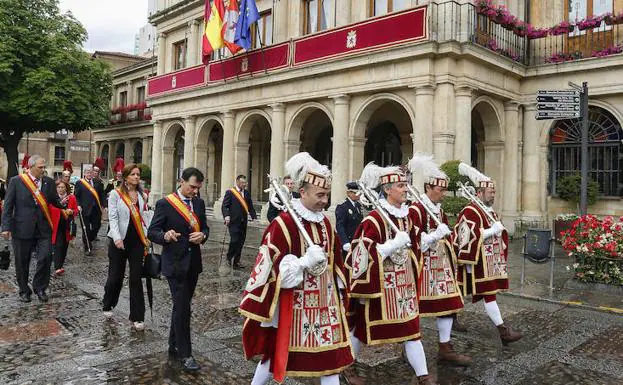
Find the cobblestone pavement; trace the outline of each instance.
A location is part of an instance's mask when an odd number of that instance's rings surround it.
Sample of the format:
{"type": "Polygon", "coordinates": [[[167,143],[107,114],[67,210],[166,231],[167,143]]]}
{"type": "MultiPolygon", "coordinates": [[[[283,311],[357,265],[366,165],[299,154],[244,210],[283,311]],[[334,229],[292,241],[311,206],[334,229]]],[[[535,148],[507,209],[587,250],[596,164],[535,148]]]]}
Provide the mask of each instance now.
{"type": "MultiPolygon", "coordinates": [[[[0,271],[0,384],[249,384],[256,364],[243,359],[241,344],[242,317],[236,311],[261,232],[260,228],[250,228],[245,253],[246,271],[230,271],[219,263],[224,227],[211,220],[212,231],[209,242],[203,251],[204,271],[200,278],[193,304],[193,352],[203,369],[198,374],[187,374],[181,371],[178,363],[169,359],[166,351],[171,302],[166,281],[154,282],[155,300],[152,319],[147,309],[145,332],[134,332],[128,319],[129,311],[127,281],[112,320],[104,320],[100,306],[107,269],[106,244],[102,233],[93,257],[85,257],[78,247],[70,247],[65,277],[51,279],[50,302],[42,304],[33,296],[33,302],[25,304],[18,301],[12,260],[10,271],[0,271]]],[[[422,320],[423,338],[429,369],[441,384],[623,384],[623,316],[512,296],[498,296],[505,322],[524,332],[524,339],[507,347],[501,345],[497,332],[486,315],[482,304],[468,304],[459,319],[469,328],[467,333],[454,333],[453,342],[456,350],[474,357],[474,364],[468,368],[457,368],[437,362],[436,330],[433,318],[422,320]]],[[[356,370],[371,384],[408,384],[412,375],[409,365],[402,359],[400,350],[393,346],[365,347],[356,370]]],[[[309,378],[297,381],[287,380],[289,384],[314,384],[309,378]]]]}

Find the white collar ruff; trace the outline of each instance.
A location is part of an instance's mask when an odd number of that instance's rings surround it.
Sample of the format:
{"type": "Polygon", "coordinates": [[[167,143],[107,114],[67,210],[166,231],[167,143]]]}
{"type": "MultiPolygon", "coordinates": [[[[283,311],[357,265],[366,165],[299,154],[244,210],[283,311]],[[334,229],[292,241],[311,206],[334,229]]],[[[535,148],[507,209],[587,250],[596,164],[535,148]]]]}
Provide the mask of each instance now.
{"type": "Polygon", "coordinates": [[[306,208],[300,201],[301,200],[297,198],[291,200],[292,205],[294,209],[297,213],[299,215],[304,219],[310,222],[319,223],[323,222],[324,218],[324,214],[320,212],[314,212],[306,208]]]}
{"type": "Polygon", "coordinates": [[[440,214],[441,204],[437,203],[438,204],[433,203],[430,199],[426,194],[421,194],[420,197],[422,200],[424,205],[429,207],[433,213],[438,214],[440,214]]]}
{"type": "Polygon", "coordinates": [[[383,199],[379,199],[379,202],[382,207],[391,215],[395,217],[400,219],[404,218],[408,215],[409,211],[409,207],[402,203],[400,208],[397,208],[389,203],[386,199],[382,198],[383,199]]]}

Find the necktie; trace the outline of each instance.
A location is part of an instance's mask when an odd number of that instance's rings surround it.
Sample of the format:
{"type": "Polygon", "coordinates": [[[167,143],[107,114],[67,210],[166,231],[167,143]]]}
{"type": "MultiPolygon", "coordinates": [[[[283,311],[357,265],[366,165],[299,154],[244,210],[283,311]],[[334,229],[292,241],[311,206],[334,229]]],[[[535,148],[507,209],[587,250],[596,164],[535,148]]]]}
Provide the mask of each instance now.
{"type": "Polygon", "coordinates": [[[191,201],[190,199],[184,199],[184,201],[187,207],[190,211],[192,211],[191,204],[190,205],[191,201]]]}
{"type": "Polygon", "coordinates": [[[40,180],[41,179],[37,178],[34,180],[34,182],[38,189],[39,187],[40,189],[40,180]]]}

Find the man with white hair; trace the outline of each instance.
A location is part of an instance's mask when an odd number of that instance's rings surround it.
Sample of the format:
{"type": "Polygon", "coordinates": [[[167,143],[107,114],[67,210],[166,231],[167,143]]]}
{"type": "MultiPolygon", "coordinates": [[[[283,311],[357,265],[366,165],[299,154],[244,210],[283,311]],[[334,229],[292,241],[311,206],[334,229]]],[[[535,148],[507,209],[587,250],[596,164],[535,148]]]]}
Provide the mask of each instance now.
{"type": "Polygon", "coordinates": [[[283,212],[271,222],[264,234],[254,268],[244,290],[239,312],[247,318],[243,328],[243,347],[247,360],[257,355],[262,355],[251,384],[256,385],[266,384],[272,376],[280,384],[286,376],[299,377],[320,377],[320,385],[339,385],[339,373],[352,364],[353,360],[344,303],[344,285],[347,281],[342,260],[341,247],[334,229],[323,211],[328,201],[331,179],[330,171],[306,153],[300,153],[293,156],[285,165],[286,171],[291,177],[300,194],[300,199],[291,199],[292,212],[283,212]],[[313,244],[307,245],[296,221],[300,222],[313,244]]]}
{"type": "Polygon", "coordinates": [[[384,197],[378,199],[378,206],[365,217],[356,231],[345,263],[350,272],[350,288],[352,315],[350,321],[353,350],[357,357],[361,344],[376,345],[395,343],[402,343],[405,349],[406,357],[416,375],[411,379],[412,384],[432,385],[436,383],[428,374],[427,364],[420,333],[417,279],[421,270],[420,252],[418,248],[419,230],[413,223],[406,204],[408,187],[406,175],[397,167],[380,167],[370,163],[364,168],[360,182],[371,192],[380,185],[384,197]]]}
{"type": "Polygon", "coordinates": [[[52,257],[52,235],[53,223],[48,205],[63,208],[56,191],[55,183],[51,178],[44,176],[46,164],[45,159],[37,155],[32,155],[28,161],[28,171],[12,178],[9,184],[5,199],[2,220],[2,236],[7,240],[11,238],[14,250],[16,276],[19,287],[19,299],[23,302],[30,302],[33,290],[41,302],[48,302],[48,297],[46,292],[49,282],[52,257]],[[36,271],[32,281],[32,291],[28,284],[30,262],[33,251],[37,258],[36,271]]]}

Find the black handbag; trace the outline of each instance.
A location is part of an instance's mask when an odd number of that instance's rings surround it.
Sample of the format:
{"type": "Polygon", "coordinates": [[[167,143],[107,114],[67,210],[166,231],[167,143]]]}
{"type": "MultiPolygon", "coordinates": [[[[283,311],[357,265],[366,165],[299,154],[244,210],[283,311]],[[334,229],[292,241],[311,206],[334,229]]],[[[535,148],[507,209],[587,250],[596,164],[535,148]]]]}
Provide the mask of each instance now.
{"type": "Polygon", "coordinates": [[[153,248],[150,248],[149,253],[145,256],[142,273],[142,278],[147,278],[160,279],[161,273],[161,255],[153,252],[153,248]]]}
{"type": "Polygon", "coordinates": [[[10,265],[10,252],[8,246],[5,246],[4,250],[0,250],[0,269],[3,270],[8,270],[10,265]]]}

